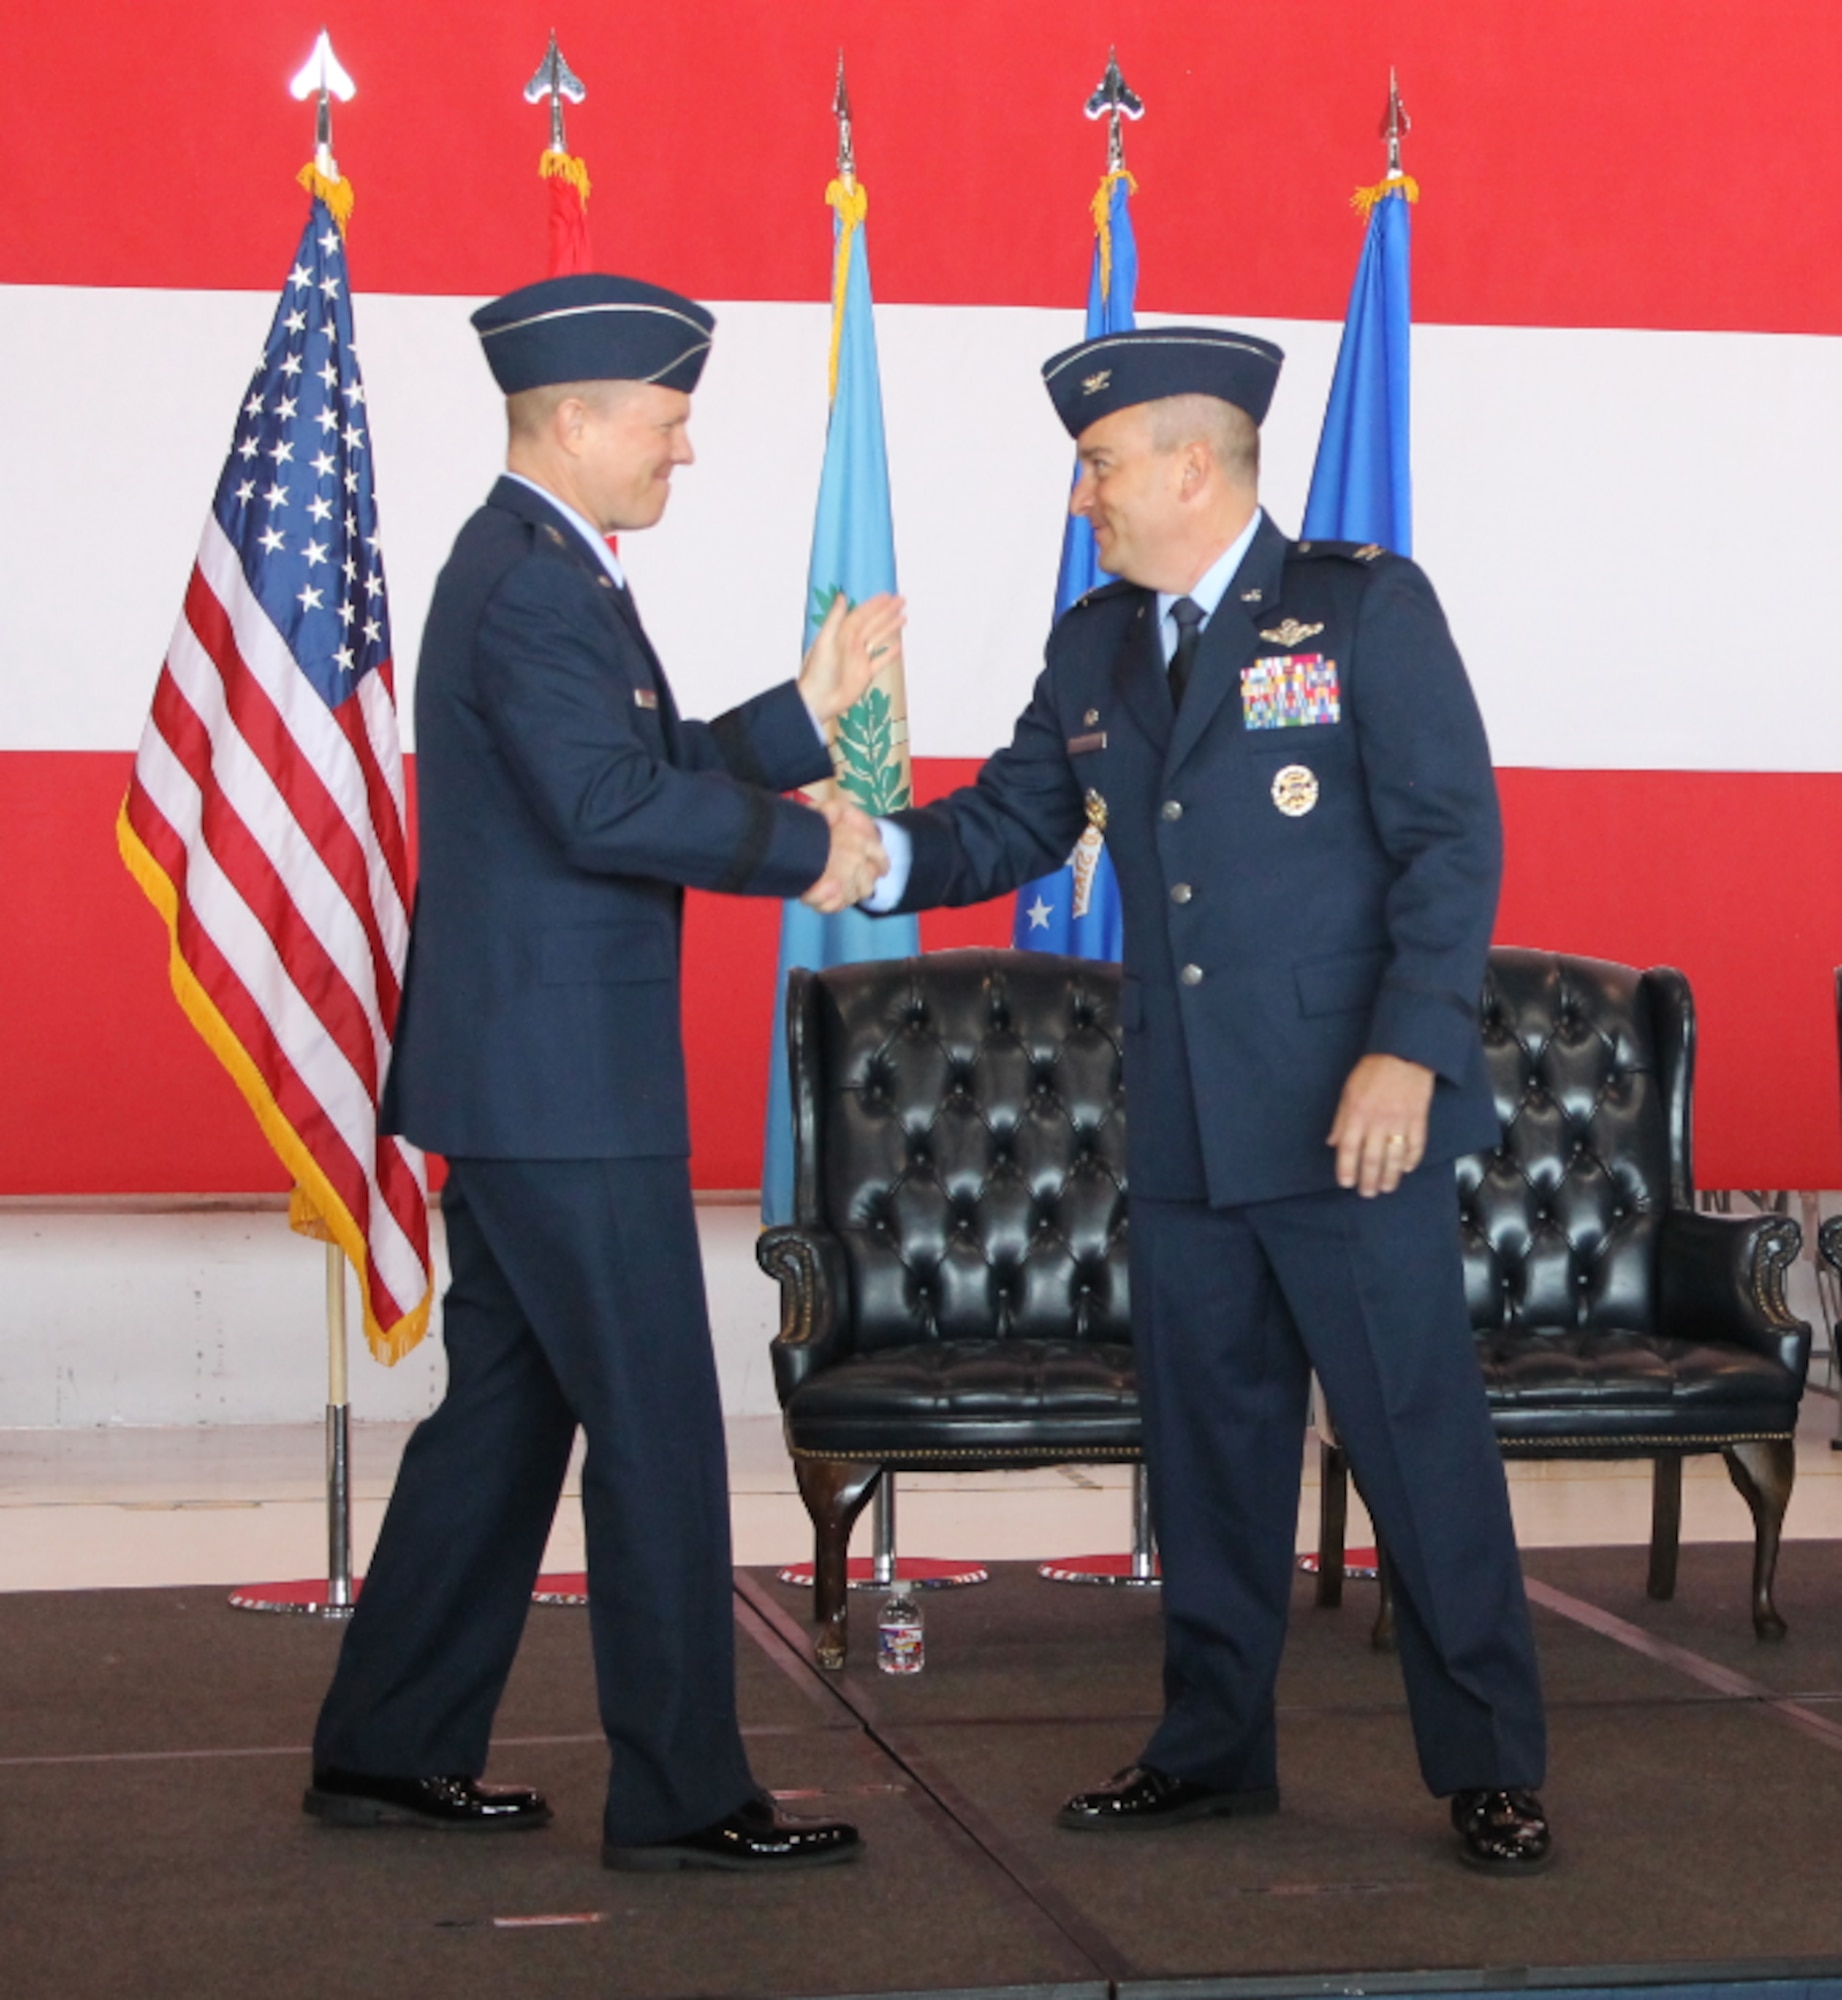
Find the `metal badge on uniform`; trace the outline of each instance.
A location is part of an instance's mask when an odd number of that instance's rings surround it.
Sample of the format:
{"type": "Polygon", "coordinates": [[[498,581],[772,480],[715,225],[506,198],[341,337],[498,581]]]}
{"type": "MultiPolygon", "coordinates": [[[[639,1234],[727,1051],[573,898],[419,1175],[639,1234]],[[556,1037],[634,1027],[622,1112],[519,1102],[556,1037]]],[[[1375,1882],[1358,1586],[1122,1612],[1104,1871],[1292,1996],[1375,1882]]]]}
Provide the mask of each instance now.
{"type": "Polygon", "coordinates": [[[1306,639],[1317,636],[1325,629],[1322,623],[1306,624],[1288,616],[1276,627],[1263,630],[1259,633],[1260,638],[1288,650],[1297,648],[1306,639]]]}
{"type": "Polygon", "coordinates": [[[1313,809],[1319,800],[1319,781],[1308,768],[1301,765],[1290,765],[1281,769],[1272,780],[1271,793],[1274,804],[1281,813],[1289,817],[1301,817],[1313,809]]]}
{"type": "Polygon", "coordinates": [[[560,547],[566,546],[566,538],[558,528],[546,522],[543,526],[543,531],[553,544],[560,547]]]}
{"type": "Polygon", "coordinates": [[[1099,371],[1084,378],[1082,384],[1083,394],[1091,396],[1105,389],[1109,384],[1111,377],[1111,369],[1099,371]]]}
{"type": "Polygon", "coordinates": [[[1108,735],[1103,730],[1068,738],[1065,749],[1070,756],[1102,751],[1107,747],[1108,735]]]}
{"type": "Polygon", "coordinates": [[[1242,670],[1241,681],[1244,726],[1250,731],[1334,724],[1340,720],[1340,691],[1336,662],[1321,655],[1292,654],[1259,658],[1242,670]]]}
{"type": "Polygon", "coordinates": [[[634,704],[643,710],[656,711],[659,705],[659,697],[655,690],[648,688],[635,688],[634,693],[634,704]]]}
{"type": "Polygon", "coordinates": [[[1091,728],[1100,722],[1100,711],[1096,708],[1090,708],[1085,713],[1083,718],[1084,726],[1091,728]]]}

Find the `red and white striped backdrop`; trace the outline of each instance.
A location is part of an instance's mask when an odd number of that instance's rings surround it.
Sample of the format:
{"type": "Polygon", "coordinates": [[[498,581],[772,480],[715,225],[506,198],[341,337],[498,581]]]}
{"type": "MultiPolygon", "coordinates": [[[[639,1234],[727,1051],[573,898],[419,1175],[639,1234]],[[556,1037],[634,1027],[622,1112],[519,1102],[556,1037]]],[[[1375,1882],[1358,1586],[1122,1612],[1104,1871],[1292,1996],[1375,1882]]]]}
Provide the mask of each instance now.
{"type": "MultiPolygon", "coordinates": [[[[927,8],[709,0],[695,8],[562,9],[528,0],[296,10],[215,0],[72,0],[13,24],[0,148],[0,427],[8,474],[0,494],[0,894],[8,974],[0,984],[0,1193],[267,1189],[282,1180],[252,1121],[167,994],[160,930],[115,857],[112,824],[240,396],[300,222],[311,116],[284,94],[323,17],[361,94],[336,113],[337,154],[359,193],[350,247],[404,695],[436,566],[498,461],[498,417],[465,311],[544,268],[543,117],[519,98],[553,25],[591,93],[569,127],[593,174],[597,256],[713,301],[720,327],[693,428],[702,463],[682,476],[666,524],[622,550],[687,709],[704,714],[793,666],[823,425],[832,64],[847,49],[878,303],[919,787],[926,796],[970,772],[1027,693],[1048,612],[1069,457],[1034,370],[1078,331],[1102,135],[1078,115],[1113,43],[1150,112],[1128,135],[1146,314],[1223,318],[1272,332],[1291,355],[1267,438],[1267,497],[1282,524],[1296,524],[1359,240],[1347,193],[1382,169],[1376,128],[1392,63],[1414,120],[1417,538],[1475,675],[1500,766],[1511,840],[1502,937],[1686,969],[1702,1004],[1699,1176],[1709,1186],[1842,1186],[1831,969],[1842,949],[1842,634],[1829,607],[1842,515],[1842,12],[1820,0],[1561,0],[1513,10],[1462,0],[1301,0],[1263,12],[1221,0],[933,0],[927,8]]],[[[694,899],[687,998],[699,1182],[729,1188],[756,1180],[776,910],[694,899]]],[[[1008,910],[928,919],[929,944],[1006,936],[1008,910]]]]}

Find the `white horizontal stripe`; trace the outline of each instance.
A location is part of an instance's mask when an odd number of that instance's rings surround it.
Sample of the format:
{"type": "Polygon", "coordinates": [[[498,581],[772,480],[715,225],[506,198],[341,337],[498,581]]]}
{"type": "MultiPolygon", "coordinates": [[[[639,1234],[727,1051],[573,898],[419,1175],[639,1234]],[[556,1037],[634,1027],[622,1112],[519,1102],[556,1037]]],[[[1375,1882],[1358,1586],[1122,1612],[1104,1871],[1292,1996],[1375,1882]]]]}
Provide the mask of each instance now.
{"type": "MultiPolygon", "coordinates": [[[[1842,339],[1794,336],[1430,326],[1415,330],[1417,548],[1450,611],[1502,763],[1570,768],[1842,770],[1842,642],[1808,610],[1841,545],[1842,339]]],[[[33,477],[0,491],[0,539],[14,566],[0,600],[0,655],[19,663],[0,722],[0,748],[125,748],[136,740],[191,553],[191,525],[207,505],[274,295],[11,286],[2,294],[10,364],[0,380],[0,427],[33,477]],[[126,352],[138,356],[134,398],[96,398],[126,352]]],[[[1004,739],[1031,686],[1047,625],[1073,455],[1040,382],[1042,361],[1081,337],[1082,314],[1069,309],[883,306],[877,312],[901,582],[911,601],[907,674],[915,754],[975,756],[1004,739]]],[[[622,542],[639,601],[688,714],[708,716],[797,666],[812,516],[825,431],[829,303],[804,304],[726,303],[693,413],[699,464],[679,471],[664,524],[622,542]]],[[[456,532],[503,462],[503,414],[461,299],[360,295],[357,308],[378,466],[404,707],[427,599],[456,532]]],[[[1251,322],[1289,355],[1265,431],[1265,500],[1282,526],[1299,522],[1340,331],[1337,322],[1251,322]]]]}
{"type": "Polygon", "coordinates": [[[175,685],[204,722],[211,736],[213,782],[277,873],[303,922],[351,986],[369,1024],[379,1079],[388,1060],[389,1042],[383,1028],[371,946],[358,912],[295,816],[294,810],[224,710],[222,678],[187,623],[180,623],[167,658],[175,685]]]}
{"type": "Polygon", "coordinates": [[[199,789],[157,731],[147,730],[135,767],[152,803],[187,845],[188,867],[185,898],[200,925],[271,1028],[283,1056],[358,1161],[370,1188],[369,1241],[382,1269],[402,1270],[405,1252],[412,1266],[416,1259],[375,1185],[375,1117],[366,1089],[280,959],[266,930],[220,866],[200,834],[201,800],[199,789]]]}
{"type": "MultiPolygon", "coordinates": [[[[375,845],[365,776],[351,745],[304,674],[262,604],[250,591],[239,556],[214,519],[208,515],[198,551],[198,567],[229,617],[241,659],[277,709],[287,731],[321,779],[355,838],[366,847],[375,845]]],[[[393,935],[406,936],[406,920],[396,888],[385,873],[373,893],[377,909],[393,935]]]]}

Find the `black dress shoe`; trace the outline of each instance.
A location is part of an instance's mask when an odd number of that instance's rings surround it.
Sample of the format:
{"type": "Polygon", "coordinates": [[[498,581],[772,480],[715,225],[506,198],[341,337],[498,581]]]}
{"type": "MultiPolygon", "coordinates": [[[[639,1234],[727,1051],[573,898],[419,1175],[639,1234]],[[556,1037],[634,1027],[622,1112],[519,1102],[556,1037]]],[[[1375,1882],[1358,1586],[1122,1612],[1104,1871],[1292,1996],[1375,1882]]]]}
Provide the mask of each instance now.
{"type": "Polygon", "coordinates": [[[482,1785],[468,1775],[451,1775],[411,1778],[381,1776],[317,1766],[303,1800],[303,1811],[335,1826],[405,1825],[441,1829],[527,1829],[547,1824],[553,1816],[542,1794],[530,1789],[482,1785]]]}
{"type": "Polygon", "coordinates": [[[1462,1790],[1451,1798],[1451,1816],[1461,1841],[1460,1858],[1471,1867],[1501,1876],[1517,1876],[1539,1872],[1552,1860],[1552,1837],[1545,1811],[1535,1793],[1523,1788],[1462,1790]]]}
{"type": "Polygon", "coordinates": [[[1248,1790],[1216,1790],[1147,1766],[1130,1766],[1101,1786],[1069,1798],[1057,1815],[1058,1826],[1079,1830],[1127,1830],[1177,1825],[1212,1817],[1250,1816],[1276,1813],[1279,1801],[1278,1789],[1248,1790]]]}
{"type": "Polygon", "coordinates": [[[697,1868],[739,1872],[774,1873],[794,1868],[819,1866],[855,1860],[863,1850],[857,1828],[845,1822],[805,1819],[785,1814],[767,1797],[755,1797],[705,1828],[673,1840],[637,1846],[603,1843],[602,1864],[611,1869],[639,1872],[663,1872],[697,1868]]]}

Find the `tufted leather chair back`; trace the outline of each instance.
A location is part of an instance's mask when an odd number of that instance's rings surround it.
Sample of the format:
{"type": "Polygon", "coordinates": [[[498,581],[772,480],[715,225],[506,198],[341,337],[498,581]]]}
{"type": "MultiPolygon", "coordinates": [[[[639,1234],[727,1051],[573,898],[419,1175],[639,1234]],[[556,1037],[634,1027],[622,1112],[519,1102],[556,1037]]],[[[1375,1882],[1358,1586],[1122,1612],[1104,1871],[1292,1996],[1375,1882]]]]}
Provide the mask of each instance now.
{"type": "Polygon", "coordinates": [[[845,1248],[857,1351],[952,1340],[1129,1341],[1124,1118],[1117,966],[1048,954],[958,950],[791,975],[787,1015],[795,1083],[796,1221],[833,1232],[845,1248]]]}
{"type": "Polygon", "coordinates": [[[1463,1158],[1457,1172],[1467,1293],[1474,1329],[1530,1335],[1622,1330],[1649,1334],[1656,1324],[1658,1242],[1666,1209],[1694,1206],[1688,1116],[1693,1044],[1692,1002],[1685,979],[1665,967],[1642,973],[1604,961],[1499,946],[1491,951],[1481,1002],[1483,1040],[1502,1134],[1495,1150],[1463,1158]]]}

